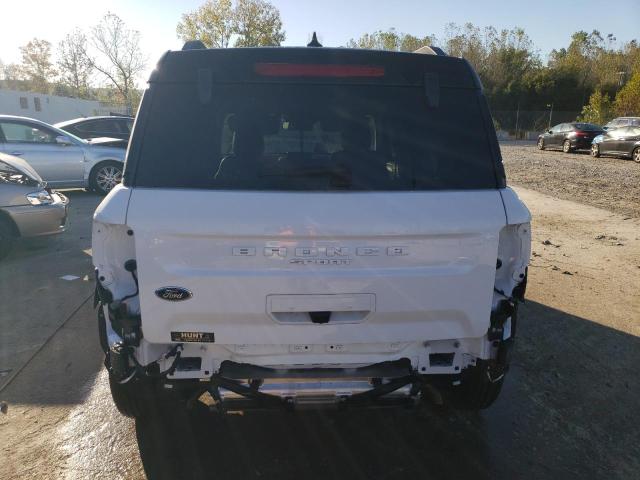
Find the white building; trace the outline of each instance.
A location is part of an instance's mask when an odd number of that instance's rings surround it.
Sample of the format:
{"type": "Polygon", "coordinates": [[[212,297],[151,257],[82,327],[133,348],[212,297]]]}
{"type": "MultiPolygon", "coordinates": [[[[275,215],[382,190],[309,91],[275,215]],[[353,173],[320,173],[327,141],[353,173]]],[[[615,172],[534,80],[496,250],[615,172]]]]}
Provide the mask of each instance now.
{"type": "Polygon", "coordinates": [[[24,116],[37,119],[51,124],[80,117],[103,115],[114,113],[124,114],[128,112],[124,106],[116,106],[93,100],[88,100],[22,91],[0,89],[0,114],[24,116]]]}

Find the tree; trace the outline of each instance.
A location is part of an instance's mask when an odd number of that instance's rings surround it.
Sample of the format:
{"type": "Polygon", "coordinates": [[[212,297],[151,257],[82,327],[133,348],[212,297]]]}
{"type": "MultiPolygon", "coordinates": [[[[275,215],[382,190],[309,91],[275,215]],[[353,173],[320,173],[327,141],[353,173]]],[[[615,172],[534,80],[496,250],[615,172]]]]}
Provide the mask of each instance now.
{"type": "Polygon", "coordinates": [[[228,47],[231,37],[236,32],[235,21],[235,15],[231,0],[208,0],[196,10],[182,15],[182,21],[178,23],[176,30],[178,37],[184,41],[199,39],[209,48],[224,48],[228,47]]]}
{"type": "Polygon", "coordinates": [[[286,36],[283,30],[279,10],[270,3],[264,0],[237,0],[235,11],[235,33],[239,34],[234,46],[239,47],[278,46],[285,40],[286,36]]]}
{"type": "Polygon", "coordinates": [[[235,0],[235,6],[231,0],[208,0],[195,11],[183,15],[176,29],[178,37],[184,41],[191,40],[201,40],[207,47],[222,48],[229,47],[232,37],[236,37],[234,46],[241,47],[270,46],[279,46],[285,39],[285,33],[282,29],[282,23],[278,9],[266,0],[235,0]]]}
{"type": "Polygon", "coordinates": [[[77,29],[70,33],[59,43],[58,52],[58,67],[60,74],[60,80],[63,85],[66,86],[72,95],[82,98],[87,96],[90,87],[89,82],[90,77],[93,70],[93,63],[87,55],[87,37],[81,30],[77,29]]]}
{"type": "Polygon", "coordinates": [[[366,33],[357,39],[350,39],[347,43],[347,47],[376,50],[401,51],[412,52],[424,46],[436,44],[434,36],[417,37],[412,35],[398,32],[393,28],[386,31],[380,30],[370,34],[366,33]]]}
{"type": "Polygon", "coordinates": [[[98,25],[91,29],[91,42],[96,51],[103,57],[101,61],[93,57],[88,57],[92,67],[105,76],[108,80],[118,91],[129,110],[133,113],[134,101],[136,94],[136,76],[142,72],[146,65],[146,59],[141,50],[139,32],[127,28],[123,20],[113,13],[107,13],[98,25]]]}
{"type": "Polygon", "coordinates": [[[580,103],[584,104],[589,92],[595,88],[598,82],[595,71],[593,67],[597,64],[597,60],[604,48],[604,40],[599,31],[595,30],[590,33],[583,31],[574,32],[570,45],[567,49],[553,50],[550,55],[549,67],[553,69],[563,69],[574,74],[576,81],[576,87],[580,90],[582,98],[580,103]]]}
{"type": "Polygon", "coordinates": [[[11,63],[13,64],[3,64],[1,68],[2,82],[2,86],[8,89],[17,90],[29,90],[29,85],[27,85],[23,78],[22,71],[19,65],[11,63]]]}
{"type": "Polygon", "coordinates": [[[631,78],[618,93],[616,96],[614,104],[616,113],[621,116],[632,115],[640,115],[640,69],[633,74],[631,78]]]}
{"type": "Polygon", "coordinates": [[[603,94],[601,90],[598,89],[590,96],[588,104],[583,107],[581,114],[578,118],[579,121],[603,125],[611,119],[613,115],[611,101],[607,94],[603,94]]]}
{"type": "Polygon", "coordinates": [[[22,75],[29,84],[30,89],[43,93],[48,93],[50,90],[50,82],[55,79],[57,73],[51,61],[51,45],[48,41],[35,38],[20,48],[22,56],[22,62],[20,66],[22,75]]]}

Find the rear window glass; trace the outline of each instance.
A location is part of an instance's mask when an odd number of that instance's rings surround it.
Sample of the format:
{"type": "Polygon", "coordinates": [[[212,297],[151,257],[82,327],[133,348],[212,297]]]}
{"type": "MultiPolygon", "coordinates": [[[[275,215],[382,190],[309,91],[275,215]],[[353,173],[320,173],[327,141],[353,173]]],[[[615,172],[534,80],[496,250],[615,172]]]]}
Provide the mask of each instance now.
{"type": "Polygon", "coordinates": [[[586,131],[600,131],[603,129],[599,126],[594,124],[584,123],[576,123],[574,125],[576,129],[586,131]]]}
{"type": "Polygon", "coordinates": [[[134,184],[147,187],[264,190],[419,190],[496,188],[493,158],[483,120],[478,92],[473,90],[441,88],[438,107],[428,107],[423,88],[407,86],[279,84],[214,84],[211,96],[201,101],[196,84],[155,84],[138,159],[134,184]]]}

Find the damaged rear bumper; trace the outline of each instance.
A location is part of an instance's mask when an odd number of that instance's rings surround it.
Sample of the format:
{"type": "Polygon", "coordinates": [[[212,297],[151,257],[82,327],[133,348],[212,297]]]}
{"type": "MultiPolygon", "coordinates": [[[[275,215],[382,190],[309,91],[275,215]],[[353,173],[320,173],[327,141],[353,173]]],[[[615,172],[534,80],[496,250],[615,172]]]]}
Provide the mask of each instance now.
{"type": "Polygon", "coordinates": [[[418,399],[423,386],[423,378],[414,372],[409,359],[402,359],[354,368],[269,368],[248,364],[224,361],[219,372],[208,379],[195,382],[166,380],[163,388],[177,392],[188,392],[188,402],[192,403],[199,400],[222,413],[237,410],[275,408],[305,408],[359,406],[392,406],[414,404],[418,399]]]}

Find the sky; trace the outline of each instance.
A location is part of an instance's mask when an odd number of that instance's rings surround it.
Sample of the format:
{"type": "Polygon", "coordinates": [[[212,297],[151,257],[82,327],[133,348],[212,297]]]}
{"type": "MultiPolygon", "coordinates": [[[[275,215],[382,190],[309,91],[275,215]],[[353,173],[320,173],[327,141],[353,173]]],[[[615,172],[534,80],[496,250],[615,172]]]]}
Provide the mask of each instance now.
{"type": "MultiPolygon", "coordinates": [[[[462,24],[469,22],[481,27],[492,25],[498,29],[522,27],[530,37],[544,60],[552,49],[567,46],[572,33],[579,30],[599,30],[603,36],[612,32],[620,43],[640,37],[640,0],[617,0],[611,3],[601,0],[446,0],[271,0],[280,11],[287,37],[284,45],[304,45],[310,40],[311,32],[317,31],[320,41],[326,46],[342,46],[351,38],[356,38],[364,33],[394,27],[399,31],[419,36],[433,34],[442,38],[445,25],[451,22],[462,24]]],[[[58,0],[53,3],[49,0],[0,0],[1,21],[0,38],[0,60],[5,63],[20,62],[19,47],[34,37],[48,40],[55,46],[74,26],[86,29],[97,22],[108,11],[118,14],[129,27],[141,31],[142,48],[148,59],[148,67],[143,76],[145,80],[163,51],[179,49],[183,43],[176,38],[175,27],[182,14],[196,9],[205,0],[58,0]]]]}

